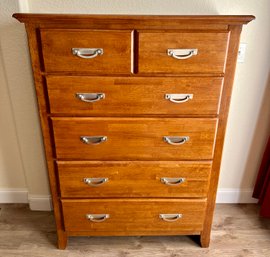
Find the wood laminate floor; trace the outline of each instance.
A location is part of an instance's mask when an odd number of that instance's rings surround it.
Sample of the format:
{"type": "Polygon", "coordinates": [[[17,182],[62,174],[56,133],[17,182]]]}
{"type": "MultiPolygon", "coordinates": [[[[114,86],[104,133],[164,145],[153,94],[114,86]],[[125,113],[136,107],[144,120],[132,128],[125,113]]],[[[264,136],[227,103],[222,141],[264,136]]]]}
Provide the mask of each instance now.
{"type": "Polygon", "coordinates": [[[44,212],[30,211],[28,205],[20,204],[0,204],[0,257],[44,257],[83,257],[87,256],[96,257],[155,257],[172,257],[189,256],[193,257],[210,256],[216,256],[259,257],[261,256],[270,257],[270,220],[259,218],[258,213],[258,206],[251,204],[219,204],[216,208],[210,248],[206,249],[201,248],[196,244],[192,238],[184,236],[154,237],[74,237],[69,239],[67,250],[60,250],[56,249],[56,238],[54,220],[52,212],[44,212]]]}

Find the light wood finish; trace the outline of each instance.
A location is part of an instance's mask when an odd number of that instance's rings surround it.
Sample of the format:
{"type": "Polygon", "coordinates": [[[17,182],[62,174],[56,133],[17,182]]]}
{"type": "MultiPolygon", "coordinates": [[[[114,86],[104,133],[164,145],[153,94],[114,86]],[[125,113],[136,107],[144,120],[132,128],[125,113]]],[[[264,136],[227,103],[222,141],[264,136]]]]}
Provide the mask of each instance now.
{"type": "Polygon", "coordinates": [[[211,159],[213,156],[213,146],[215,139],[215,135],[217,124],[217,119],[212,119],[164,118],[160,119],[156,118],[57,118],[53,117],[52,119],[54,134],[57,159],[63,159],[114,160],[182,160],[211,159]],[[179,145],[173,145],[169,144],[163,140],[163,136],[188,136],[189,140],[183,144],[179,145]],[[96,145],[83,143],[80,139],[81,136],[106,136],[108,140],[96,145]]]}
{"type": "Polygon", "coordinates": [[[201,32],[193,33],[189,32],[185,33],[183,32],[175,33],[153,32],[138,32],[138,66],[139,73],[146,73],[150,72],[159,73],[205,73],[224,73],[225,60],[227,49],[229,33],[227,32],[209,33],[199,33],[201,32]],[[182,60],[175,59],[167,54],[167,49],[197,49],[198,51],[197,55],[191,56],[190,58],[182,60]]]}
{"type": "Polygon", "coordinates": [[[42,50],[46,72],[55,71],[75,71],[95,73],[131,73],[131,31],[118,31],[74,30],[42,29],[41,34],[42,50]],[[72,48],[102,48],[104,52],[103,54],[94,58],[88,59],[81,58],[72,54],[72,48]]]}
{"type": "Polygon", "coordinates": [[[125,77],[93,77],[63,76],[47,76],[46,79],[50,104],[50,109],[51,113],[59,114],[94,115],[100,116],[119,115],[192,115],[216,115],[219,110],[219,102],[222,88],[223,78],[211,77],[203,77],[195,78],[191,77],[181,78],[146,78],[135,77],[131,78],[125,77]],[[105,93],[105,99],[92,103],[80,101],[76,96],[76,93],[105,93]],[[174,103],[165,98],[165,94],[193,94],[193,98],[184,103],[174,103]]]}
{"type": "MultiPolygon", "coordinates": [[[[185,204],[188,213],[195,209],[197,214],[189,219],[199,221],[199,217],[203,217],[199,226],[188,225],[189,229],[178,229],[176,234],[198,235],[202,247],[209,247],[212,221],[223,145],[239,42],[242,25],[254,20],[254,16],[138,16],[116,15],[60,15],[38,14],[13,14],[19,21],[25,22],[28,37],[37,94],[55,216],[59,249],[65,249],[68,236],[91,235],[165,235],[174,234],[174,230],[165,229],[161,231],[151,222],[151,230],[132,222],[131,231],[119,228],[115,222],[110,231],[89,229],[84,232],[71,213],[80,214],[88,204],[95,202],[96,208],[105,208],[106,204],[111,207],[117,203],[119,207],[112,210],[124,214],[125,206],[118,204],[127,201],[130,215],[136,212],[135,204],[142,212],[149,203],[149,211],[144,211],[145,216],[151,214],[151,210],[161,211],[163,205],[169,208],[168,202],[175,208],[181,207],[180,203],[201,203],[193,205],[185,204]],[[91,166],[91,172],[101,172],[106,169],[110,174],[116,174],[119,169],[122,179],[128,170],[129,174],[144,173],[143,181],[153,183],[155,175],[162,162],[169,166],[167,174],[173,171],[176,164],[185,167],[185,172],[193,165],[190,177],[196,176],[198,164],[206,173],[198,173],[198,179],[204,179],[209,175],[208,183],[201,187],[201,194],[192,196],[191,189],[188,196],[175,197],[174,191],[166,191],[169,197],[159,197],[160,193],[151,188],[151,198],[147,194],[147,189],[135,198],[129,194],[128,198],[99,196],[86,198],[80,197],[72,200],[62,197],[59,186],[63,189],[63,178],[76,169],[75,177],[86,173],[91,166]],[[88,45],[90,41],[102,44],[107,53],[109,48],[113,54],[107,59],[105,53],[92,61],[92,67],[70,53],[72,47],[101,47],[88,45]],[[84,103],[74,102],[74,90],[87,88],[92,89],[106,89],[107,98],[85,107],[84,103]],[[182,105],[160,102],[160,97],[168,90],[191,89],[194,93],[194,98],[182,105]],[[167,48],[198,48],[198,54],[187,60],[176,60],[166,55],[167,48]],[[82,132],[89,133],[106,132],[109,140],[99,145],[84,145],[79,138],[82,132]],[[169,145],[162,141],[162,136],[173,135],[180,132],[188,133],[190,140],[181,146],[169,145]],[[75,230],[67,231],[64,225],[63,215],[74,226],[75,230]],[[62,202],[69,205],[71,212],[62,210],[62,202]],[[211,171],[207,168],[202,168],[202,163],[212,165],[211,171]],[[152,91],[154,99],[146,97],[152,91]],[[137,95],[144,95],[139,101],[137,95]],[[117,96],[118,102],[111,100],[117,96]],[[99,169],[92,168],[97,164],[99,169]],[[180,112],[177,106],[182,106],[180,112]],[[82,44],[76,46],[72,43],[82,44]],[[117,165],[121,164],[121,170],[117,165]]],[[[138,194],[142,187],[135,187],[138,194]]]]}
{"type": "Polygon", "coordinates": [[[149,162],[143,162],[139,161],[135,162],[99,162],[90,162],[58,161],[57,163],[61,195],[62,197],[73,198],[122,197],[207,197],[211,166],[211,162],[163,162],[157,161],[149,162]],[[84,178],[107,178],[108,181],[97,186],[89,185],[84,182],[84,178]],[[181,184],[169,185],[162,183],[161,178],[181,178],[185,180],[181,184]]]}
{"type": "Polygon", "coordinates": [[[64,215],[64,219],[65,229],[68,231],[89,231],[90,235],[94,235],[96,230],[100,232],[110,232],[115,233],[125,231],[126,236],[134,231],[149,234],[155,234],[158,230],[159,234],[163,231],[169,230],[173,235],[180,231],[200,231],[202,228],[205,212],[206,200],[179,200],[173,199],[165,200],[157,199],[153,200],[131,199],[123,199],[115,200],[62,200],[64,215]],[[86,218],[86,214],[110,214],[109,218],[101,222],[92,222],[86,218]],[[161,214],[182,214],[182,218],[174,221],[165,221],[158,217],[161,214]]]}

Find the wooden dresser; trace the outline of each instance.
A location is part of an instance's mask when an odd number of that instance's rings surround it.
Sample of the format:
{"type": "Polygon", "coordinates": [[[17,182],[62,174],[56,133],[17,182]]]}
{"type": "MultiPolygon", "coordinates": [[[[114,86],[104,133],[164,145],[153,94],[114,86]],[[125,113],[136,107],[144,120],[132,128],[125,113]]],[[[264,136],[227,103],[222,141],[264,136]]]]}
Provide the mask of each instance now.
{"type": "Polygon", "coordinates": [[[134,16],[14,14],[14,17],[25,24],[27,32],[39,109],[58,236],[58,248],[65,249],[68,236],[145,235],[199,235],[201,246],[208,248],[226,124],[242,25],[252,20],[254,16],[134,16]]]}

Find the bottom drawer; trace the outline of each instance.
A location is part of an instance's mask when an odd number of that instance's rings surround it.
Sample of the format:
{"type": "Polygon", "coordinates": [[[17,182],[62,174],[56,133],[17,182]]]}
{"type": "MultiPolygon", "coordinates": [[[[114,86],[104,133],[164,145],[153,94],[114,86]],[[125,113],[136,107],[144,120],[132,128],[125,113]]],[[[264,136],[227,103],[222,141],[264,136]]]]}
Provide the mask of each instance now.
{"type": "Polygon", "coordinates": [[[62,200],[62,204],[64,217],[65,230],[70,231],[113,232],[115,235],[119,233],[129,235],[129,231],[133,235],[135,231],[142,234],[161,234],[163,230],[165,235],[167,230],[172,234],[183,233],[183,231],[201,231],[203,227],[203,223],[205,215],[206,203],[206,199],[193,200],[181,199],[157,199],[153,200],[137,199],[103,199],[99,200],[62,200]]]}

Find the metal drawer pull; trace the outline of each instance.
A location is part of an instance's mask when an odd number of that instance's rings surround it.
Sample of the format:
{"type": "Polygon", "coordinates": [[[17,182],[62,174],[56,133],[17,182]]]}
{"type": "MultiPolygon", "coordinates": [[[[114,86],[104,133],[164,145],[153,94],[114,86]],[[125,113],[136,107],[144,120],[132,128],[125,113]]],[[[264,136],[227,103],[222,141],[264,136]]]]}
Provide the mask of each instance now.
{"type": "Polygon", "coordinates": [[[182,218],[183,215],[181,214],[161,214],[159,215],[160,219],[161,219],[168,222],[173,222],[181,218],[182,218]]]}
{"type": "Polygon", "coordinates": [[[98,56],[103,54],[103,49],[101,48],[72,48],[72,54],[81,58],[88,59],[94,58],[98,56]]]}
{"type": "Polygon", "coordinates": [[[185,178],[166,178],[164,177],[159,180],[164,184],[172,186],[178,185],[184,182],[185,180],[185,178]]]}
{"type": "Polygon", "coordinates": [[[189,140],[189,137],[187,136],[164,136],[163,139],[166,143],[173,145],[181,145],[185,143],[189,140]]]}
{"type": "Polygon", "coordinates": [[[84,177],[83,182],[86,184],[90,186],[96,187],[101,185],[107,182],[108,180],[108,178],[85,178],[84,177]]]}
{"type": "Polygon", "coordinates": [[[88,102],[90,103],[98,101],[102,99],[105,99],[105,94],[103,93],[76,93],[75,96],[80,100],[84,102],[88,102]]]}
{"type": "Polygon", "coordinates": [[[165,99],[166,99],[174,103],[182,103],[186,102],[191,99],[193,99],[193,94],[165,94],[165,99]]]}
{"type": "Polygon", "coordinates": [[[193,56],[193,55],[197,55],[198,51],[198,49],[167,49],[167,55],[172,57],[176,59],[187,59],[193,56]]]}
{"type": "Polygon", "coordinates": [[[81,136],[80,138],[81,142],[83,142],[85,144],[92,144],[94,145],[99,144],[103,142],[107,141],[107,136],[81,136]]]}
{"type": "Polygon", "coordinates": [[[91,221],[94,222],[102,222],[109,218],[111,216],[108,214],[86,214],[86,218],[91,221]]]}

